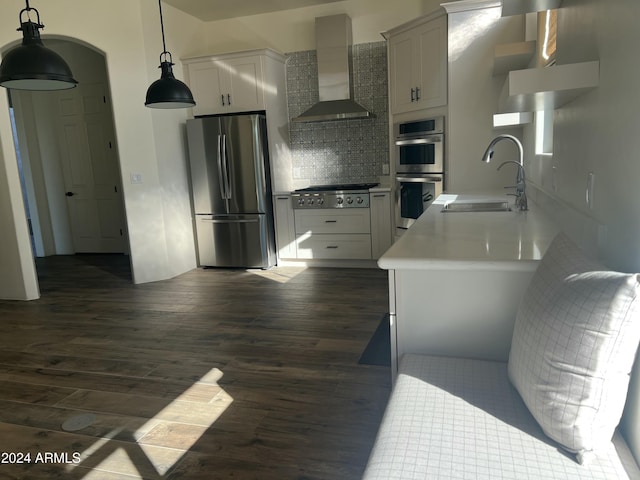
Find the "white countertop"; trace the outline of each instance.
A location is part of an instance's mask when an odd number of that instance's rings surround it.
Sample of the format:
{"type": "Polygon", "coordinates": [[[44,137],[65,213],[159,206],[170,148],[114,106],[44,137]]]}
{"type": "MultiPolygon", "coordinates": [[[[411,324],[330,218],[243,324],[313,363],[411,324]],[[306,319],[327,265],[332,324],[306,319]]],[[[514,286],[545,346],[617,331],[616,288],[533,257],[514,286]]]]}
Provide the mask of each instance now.
{"type": "Polygon", "coordinates": [[[443,269],[530,270],[534,268],[559,230],[556,225],[529,201],[529,210],[525,212],[516,211],[513,205],[513,197],[508,197],[503,193],[488,192],[475,194],[459,194],[445,193],[439,196],[425,212],[407,231],[378,261],[379,267],[386,270],[419,269],[443,269]],[[514,210],[509,212],[441,213],[442,207],[451,202],[503,201],[508,200],[514,210]]]}

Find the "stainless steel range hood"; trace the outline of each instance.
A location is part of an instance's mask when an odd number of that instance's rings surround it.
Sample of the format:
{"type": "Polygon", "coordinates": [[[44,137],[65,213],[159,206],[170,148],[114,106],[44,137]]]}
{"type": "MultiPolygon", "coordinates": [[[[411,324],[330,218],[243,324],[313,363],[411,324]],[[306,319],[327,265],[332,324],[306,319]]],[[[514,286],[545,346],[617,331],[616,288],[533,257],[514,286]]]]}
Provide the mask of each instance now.
{"type": "Polygon", "coordinates": [[[346,119],[369,118],[376,117],[373,113],[352,100],[353,94],[352,53],[352,40],[351,19],[346,13],[315,18],[316,47],[317,51],[318,69],[319,102],[314,105],[299,116],[292,119],[293,122],[311,122],[346,119]]]}

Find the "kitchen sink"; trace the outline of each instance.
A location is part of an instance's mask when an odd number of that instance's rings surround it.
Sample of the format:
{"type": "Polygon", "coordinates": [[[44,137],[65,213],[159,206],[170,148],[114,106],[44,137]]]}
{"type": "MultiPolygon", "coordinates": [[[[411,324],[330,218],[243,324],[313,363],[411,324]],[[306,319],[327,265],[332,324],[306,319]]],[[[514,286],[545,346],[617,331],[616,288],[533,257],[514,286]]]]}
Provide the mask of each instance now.
{"type": "Polygon", "coordinates": [[[468,213],[473,212],[507,212],[512,210],[507,201],[498,201],[496,202],[454,202],[445,204],[441,212],[443,213],[466,212],[468,213]]]}

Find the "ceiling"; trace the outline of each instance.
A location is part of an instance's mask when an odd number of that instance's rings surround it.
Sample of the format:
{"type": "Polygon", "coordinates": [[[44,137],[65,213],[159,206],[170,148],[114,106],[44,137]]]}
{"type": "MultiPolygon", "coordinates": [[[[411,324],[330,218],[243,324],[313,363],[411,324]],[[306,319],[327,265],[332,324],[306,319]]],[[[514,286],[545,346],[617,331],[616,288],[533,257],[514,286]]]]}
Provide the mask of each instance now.
{"type": "Polygon", "coordinates": [[[211,21],[246,16],[271,12],[311,6],[336,2],[342,0],[164,0],[164,2],[186,13],[204,21],[211,21]]]}

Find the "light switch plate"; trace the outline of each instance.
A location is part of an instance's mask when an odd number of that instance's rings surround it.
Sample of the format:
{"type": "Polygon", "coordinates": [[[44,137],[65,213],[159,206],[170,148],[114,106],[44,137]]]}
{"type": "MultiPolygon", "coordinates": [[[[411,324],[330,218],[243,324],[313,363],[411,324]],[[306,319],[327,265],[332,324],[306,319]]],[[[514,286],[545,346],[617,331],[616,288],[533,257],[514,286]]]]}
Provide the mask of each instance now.
{"type": "Polygon", "coordinates": [[[143,183],[143,178],[141,173],[131,173],[130,176],[130,180],[131,184],[139,184],[143,183]]]}

